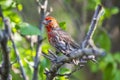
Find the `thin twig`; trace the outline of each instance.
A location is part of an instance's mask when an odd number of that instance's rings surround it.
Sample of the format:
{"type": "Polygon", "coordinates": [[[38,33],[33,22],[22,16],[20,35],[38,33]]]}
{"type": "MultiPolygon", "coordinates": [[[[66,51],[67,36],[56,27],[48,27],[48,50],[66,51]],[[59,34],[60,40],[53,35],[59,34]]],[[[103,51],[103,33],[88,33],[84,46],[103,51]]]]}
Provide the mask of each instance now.
{"type": "MultiPolygon", "coordinates": [[[[103,7],[100,5],[97,6],[97,9],[95,11],[94,15],[94,14],[91,22],[91,24],[88,31],[87,34],[83,42],[82,42],[81,48],[91,47],[94,48],[94,49],[97,48],[94,44],[94,41],[92,40],[93,35],[96,29],[96,26],[97,26],[98,21],[100,18],[102,16],[103,12],[104,12],[103,7]]],[[[92,56],[94,56],[94,58],[93,59],[91,59],[92,61],[97,61],[95,60],[95,56],[93,55],[92,56]]],[[[89,56],[87,58],[88,58],[89,56]]],[[[90,55],[91,56],[91,55],[90,55]]],[[[84,56],[83,56],[84,57],[84,56]]],[[[89,59],[88,59],[89,60],[89,59]]]]}
{"type": "Polygon", "coordinates": [[[17,48],[13,39],[11,39],[12,44],[17,58],[17,60],[20,66],[20,70],[24,80],[27,80],[25,71],[24,70],[23,65],[20,59],[19,52],[17,49],[17,48]]]}
{"type": "Polygon", "coordinates": [[[100,5],[98,5],[96,10],[95,11],[95,12],[92,19],[91,24],[88,31],[84,41],[82,44],[82,48],[85,48],[88,44],[90,42],[87,42],[91,39],[92,39],[94,33],[96,29],[97,24],[100,17],[102,16],[103,12],[103,7],[100,5]]]}
{"type": "Polygon", "coordinates": [[[42,55],[52,61],[54,61],[54,58],[42,52],[43,54],[42,55]]]}
{"type": "Polygon", "coordinates": [[[55,58],[57,58],[57,55],[56,55],[50,50],[47,51],[55,58]]]}
{"type": "MultiPolygon", "coordinates": [[[[38,68],[40,61],[40,56],[42,52],[41,51],[41,47],[43,39],[42,36],[38,36],[38,41],[37,45],[38,43],[36,50],[36,54],[34,60],[34,71],[32,80],[38,80],[38,68]]],[[[39,28],[41,31],[42,33],[43,29],[43,24],[42,24],[45,17],[46,12],[48,3],[48,0],[42,0],[41,4],[38,0],[35,1],[38,3],[38,11],[40,11],[40,17],[39,28]]]]}

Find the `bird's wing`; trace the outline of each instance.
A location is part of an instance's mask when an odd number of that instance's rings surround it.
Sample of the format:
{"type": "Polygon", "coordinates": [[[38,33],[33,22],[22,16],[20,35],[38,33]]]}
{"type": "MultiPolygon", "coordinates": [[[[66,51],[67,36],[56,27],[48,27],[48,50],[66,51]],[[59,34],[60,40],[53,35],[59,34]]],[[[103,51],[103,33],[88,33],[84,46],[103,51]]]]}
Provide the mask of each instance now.
{"type": "Polygon", "coordinates": [[[60,39],[62,40],[70,46],[70,47],[75,48],[77,48],[75,49],[79,48],[78,44],[75,42],[69,34],[61,29],[57,29],[59,30],[56,30],[56,32],[60,39]]]}

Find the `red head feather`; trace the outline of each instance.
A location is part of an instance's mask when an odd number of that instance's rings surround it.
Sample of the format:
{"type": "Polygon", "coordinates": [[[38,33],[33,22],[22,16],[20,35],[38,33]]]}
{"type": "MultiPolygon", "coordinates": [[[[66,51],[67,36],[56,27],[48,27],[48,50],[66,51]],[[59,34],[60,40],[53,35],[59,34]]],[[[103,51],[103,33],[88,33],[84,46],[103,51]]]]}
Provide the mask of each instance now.
{"type": "Polygon", "coordinates": [[[47,31],[49,31],[53,29],[54,28],[58,28],[59,27],[58,23],[54,17],[48,16],[47,16],[44,21],[43,23],[45,24],[47,31]]]}

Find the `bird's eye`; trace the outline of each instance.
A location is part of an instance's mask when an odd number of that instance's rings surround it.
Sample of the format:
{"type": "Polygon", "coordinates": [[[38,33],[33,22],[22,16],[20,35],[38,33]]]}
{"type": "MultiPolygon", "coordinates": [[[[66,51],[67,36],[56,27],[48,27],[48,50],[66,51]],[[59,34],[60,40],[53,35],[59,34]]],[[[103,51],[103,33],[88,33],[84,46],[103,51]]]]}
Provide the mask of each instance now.
{"type": "Polygon", "coordinates": [[[53,20],[48,20],[48,24],[49,23],[53,20]]]}

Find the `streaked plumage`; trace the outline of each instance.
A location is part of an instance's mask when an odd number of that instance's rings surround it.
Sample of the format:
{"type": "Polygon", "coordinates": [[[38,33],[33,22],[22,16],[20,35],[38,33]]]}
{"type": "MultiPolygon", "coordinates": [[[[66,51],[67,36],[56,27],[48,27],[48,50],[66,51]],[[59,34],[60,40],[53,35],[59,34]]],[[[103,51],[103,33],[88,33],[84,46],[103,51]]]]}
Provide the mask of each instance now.
{"type": "Polygon", "coordinates": [[[50,43],[53,47],[55,47],[58,52],[62,52],[64,55],[68,55],[70,51],[72,51],[79,48],[79,47],[68,33],[63,30],[59,27],[58,23],[55,18],[51,17],[52,16],[48,16],[44,19],[46,20],[43,22],[45,25],[47,31],[48,39],[50,43]]]}

